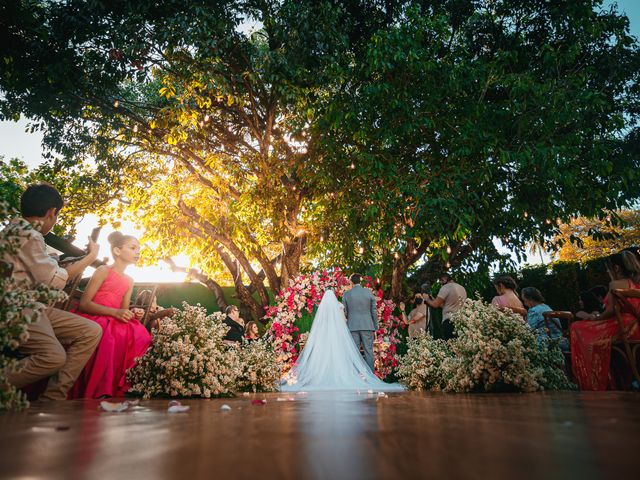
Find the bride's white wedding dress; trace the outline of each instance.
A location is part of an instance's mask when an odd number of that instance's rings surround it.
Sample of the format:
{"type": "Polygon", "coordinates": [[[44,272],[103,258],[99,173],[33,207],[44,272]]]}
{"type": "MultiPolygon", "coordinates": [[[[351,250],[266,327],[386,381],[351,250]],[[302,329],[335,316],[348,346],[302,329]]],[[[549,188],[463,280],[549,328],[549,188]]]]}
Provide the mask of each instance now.
{"type": "Polygon", "coordinates": [[[306,343],[299,358],[285,378],[281,387],[281,391],[329,391],[333,390],[344,391],[401,391],[405,389],[399,384],[391,384],[383,382],[369,368],[356,346],[348,329],[343,309],[332,290],[327,290],[319,306],[306,343]]]}

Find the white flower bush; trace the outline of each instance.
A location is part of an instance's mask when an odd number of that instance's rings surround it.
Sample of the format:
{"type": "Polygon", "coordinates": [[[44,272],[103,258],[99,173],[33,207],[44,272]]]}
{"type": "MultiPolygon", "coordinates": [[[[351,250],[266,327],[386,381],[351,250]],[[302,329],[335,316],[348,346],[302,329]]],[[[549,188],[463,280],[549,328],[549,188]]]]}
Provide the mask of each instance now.
{"type": "Polygon", "coordinates": [[[262,392],[270,392],[278,390],[280,384],[283,365],[279,360],[279,354],[271,339],[266,337],[250,342],[244,342],[239,348],[240,361],[242,366],[242,375],[238,378],[237,389],[241,391],[262,392]]]}
{"type": "Polygon", "coordinates": [[[153,344],[142,358],[138,359],[136,366],[128,371],[128,379],[131,384],[131,391],[142,395],[146,398],[158,396],[183,397],[202,397],[206,398],[232,395],[236,387],[237,379],[243,374],[238,349],[226,345],[222,340],[229,328],[221,322],[225,315],[219,312],[208,316],[204,308],[183,303],[183,310],[178,312],[171,318],[163,321],[159,330],[154,330],[153,344]]]}
{"type": "MultiPolygon", "coordinates": [[[[25,395],[7,382],[7,375],[18,368],[17,351],[18,346],[28,340],[27,324],[38,321],[47,304],[58,302],[66,299],[66,293],[44,286],[32,287],[25,282],[17,282],[11,278],[12,265],[2,260],[7,255],[12,255],[16,253],[20,244],[20,237],[26,235],[31,227],[24,227],[20,225],[3,231],[0,240],[0,410],[18,410],[28,406],[25,395]]],[[[5,202],[0,202],[0,230],[4,227],[9,217],[16,214],[8,206],[5,202]]]]}
{"type": "Polygon", "coordinates": [[[448,343],[443,340],[436,340],[422,331],[419,335],[409,340],[408,352],[400,358],[400,362],[397,372],[397,376],[407,388],[417,390],[427,390],[440,389],[442,384],[444,383],[442,365],[445,359],[451,356],[451,354],[448,343]]]}
{"type": "Polygon", "coordinates": [[[407,354],[402,357],[398,375],[406,386],[413,389],[426,389],[459,392],[531,391],[568,389],[573,387],[562,370],[563,356],[557,344],[539,345],[534,335],[519,315],[503,311],[478,299],[466,301],[463,306],[452,318],[458,337],[446,342],[424,335],[410,341],[407,354]]]}
{"type": "Polygon", "coordinates": [[[178,397],[200,397],[207,398],[233,395],[237,391],[248,391],[259,392],[274,391],[279,387],[282,365],[278,359],[278,353],[270,340],[266,338],[240,344],[228,344],[223,341],[229,327],[222,322],[225,316],[221,311],[208,316],[204,307],[183,304],[183,310],[176,313],[173,317],[162,322],[160,329],[154,331],[153,344],[142,358],[138,359],[136,366],[128,371],[128,379],[131,384],[131,391],[142,395],[146,398],[161,396],[178,397]]]}

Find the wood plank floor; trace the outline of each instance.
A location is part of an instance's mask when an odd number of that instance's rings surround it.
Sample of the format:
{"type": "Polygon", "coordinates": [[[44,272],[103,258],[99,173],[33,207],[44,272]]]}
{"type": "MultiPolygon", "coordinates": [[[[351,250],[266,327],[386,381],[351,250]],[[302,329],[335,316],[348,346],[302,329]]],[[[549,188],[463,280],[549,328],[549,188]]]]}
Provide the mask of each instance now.
{"type": "Polygon", "coordinates": [[[638,478],[640,458],[640,393],[549,393],[518,395],[446,395],[409,392],[380,398],[376,395],[334,393],[299,395],[270,394],[227,399],[183,401],[192,407],[187,414],[167,414],[167,400],[142,401],[134,410],[118,414],[98,411],[98,401],[75,401],[35,404],[25,412],[0,414],[0,474],[1,478],[120,479],[195,479],[204,478],[273,479],[403,479],[407,478],[560,479],[638,478]],[[253,398],[267,398],[263,407],[250,404],[253,398]],[[221,404],[232,406],[232,411],[220,411],[221,404]],[[277,401],[278,397],[295,397],[294,401],[277,401]]]}

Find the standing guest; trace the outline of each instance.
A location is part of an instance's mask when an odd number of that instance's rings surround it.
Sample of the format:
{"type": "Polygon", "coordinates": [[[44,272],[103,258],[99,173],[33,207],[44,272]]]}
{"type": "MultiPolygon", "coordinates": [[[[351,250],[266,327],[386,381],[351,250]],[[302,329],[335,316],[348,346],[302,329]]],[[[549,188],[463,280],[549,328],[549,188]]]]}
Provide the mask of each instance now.
{"type": "Polygon", "coordinates": [[[405,311],[405,305],[402,301],[399,305],[404,323],[408,325],[408,336],[411,338],[418,336],[420,332],[425,332],[427,325],[427,317],[428,313],[426,305],[421,296],[421,294],[416,294],[414,301],[414,307],[407,317],[405,311]]]}
{"type": "Polygon", "coordinates": [[[511,276],[505,275],[499,275],[494,278],[493,283],[494,286],[498,295],[493,298],[491,303],[501,309],[508,308],[515,312],[526,316],[526,312],[523,304],[515,291],[517,285],[515,281],[511,276]]]}
{"type": "Polygon", "coordinates": [[[258,327],[257,322],[253,321],[249,321],[246,326],[245,331],[245,338],[248,342],[254,341],[259,339],[259,331],[258,327]]]}
{"type": "MultiPolygon", "coordinates": [[[[587,319],[571,323],[570,336],[573,373],[581,390],[605,390],[613,384],[609,374],[612,343],[620,340],[620,328],[615,318],[614,301],[611,291],[615,289],[640,289],[640,264],[634,255],[626,250],[607,257],[606,266],[611,279],[609,286],[609,292],[605,300],[606,307],[603,313],[593,314],[587,319]]],[[[634,311],[622,310],[621,317],[623,322],[628,331],[627,335],[632,339],[640,339],[640,330],[635,316],[640,310],[640,299],[631,298],[627,300],[634,311]]]]}
{"type": "Polygon", "coordinates": [[[556,318],[550,319],[546,323],[543,313],[553,310],[544,302],[546,301],[539,290],[533,287],[527,287],[522,290],[523,303],[528,307],[527,316],[527,322],[529,326],[535,333],[539,344],[553,340],[558,342],[561,349],[564,351],[568,351],[568,342],[563,338],[560,320],[556,318]]]}
{"type": "Polygon", "coordinates": [[[144,355],[153,340],[145,327],[135,317],[137,312],[129,309],[133,286],[133,279],[124,273],[127,267],[139,261],[140,247],[137,238],[115,231],[108,236],[114,263],[110,266],[104,265],[96,269],[81,297],[78,313],[95,322],[102,328],[103,335],[94,355],[88,363],[70,393],[70,398],[94,398],[123,396],[129,389],[126,379],[126,372],[135,365],[135,359],[144,355]]]}
{"type": "MultiPolygon", "coordinates": [[[[51,377],[45,390],[39,398],[43,400],[65,400],[69,390],[93,353],[101,337],[101,329],[91,321],[68,312],[50,307],[45,309],[38,321],[27,326],[28,339],[19,345],[18,351],[25,356],[19,363],[16,370],[8,374],[8,381],[17,388],[21,388],[44,378],[51,377]]],[[[29,186],[22,195],[20,203],[21,216],[12,220],[2,232],[2,239],[19,239],[15,255],[5,255],[4,260],[13,265],[12,276],[17,282],[25,282],[30,286],[44,285],[63,290],[68,279],[81,274],[85,268],[94,262],[98,254],[98,245],[89,238],[88,255],[63,269],[47,254],[44,237],[54,226],[59,212],[63,206],[63,200],[59,192],[51,185],[43,183],[29,186]]]]}
{"type": "Polygon", "coordinates": [[[459,310],[467,296],[466,290],[460,285],[452,280],[451,276],[447,272],[439,276],[439,281],[442,285],[435,299],[429,295],[426,302],[431,308],[442,308],[442,316],[443,338],[446,340],[454,337],[454,328],[451,319],[452,314],[459,310]]]}
{"type": "Polygon", "coordinates": [[[226,317],[222,322],[229,327],[229,330],[223,340],[229,342],[241,343],[244,333],[244,325],[240,317],[240,313],[238,307],[234,305],[229,305],[225,310],[226,317]]]}

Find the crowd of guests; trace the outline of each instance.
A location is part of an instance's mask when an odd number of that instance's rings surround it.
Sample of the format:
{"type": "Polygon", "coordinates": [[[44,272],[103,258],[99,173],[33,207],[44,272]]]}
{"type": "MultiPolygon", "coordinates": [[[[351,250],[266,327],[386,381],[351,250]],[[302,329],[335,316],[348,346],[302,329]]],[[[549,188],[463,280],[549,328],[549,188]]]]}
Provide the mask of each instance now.
{"type": "MultiPolygon", "coordinates": [[[[46,388],[39,398],[43,400],[61,400],[69,398],[99,398],[123,396],[129,389],[125,373],[135,365],[135,359],[142,356],[152,343],[151,332],[140,322],[146,311],[135,306],[150,303],[149,312],[156,313],[161,309],[150,291],[141,291],[132,306],[131,299],[134,287],[134,280],[126,274],[127,268],[139,261],[140,243],[135,237],[115,231],[108,236],[113,262],[96,268],[83,292],[78,306],[69,312],[48,305],[38,321],[28,325],[28,339],[20,344],[17,352],[20,358],[18,368],[8,375],[8,381],[17,388],[23,388],[48,378],[46,388]]],[[[85,256],[63,267],[47,252],[44,236],[54,227],[64,202],[59,192],[49,184],[30,185],[21,196],[21,216],[11,220],[2,233],[4,238],[12,237],[18,239],[15,252],[2,259],[12,265],[11,275],[17,281],[31,286],[46,285],[56,289],[63,289],[69,280],[79,275],[97,259],[99,248],[96,242],[89,238],[85,256]]],[[[224,323],[230,327],[224,341],[231,343],[256,340],[259,336],[257,322],[249,322],[245,326],[236,306],[228,306],[224,323]]],[[[152,323],[151,328],[160,326],[152,323]]]]}
{"type": "MultiPolygon", "coordinates": [[[[518,295],[516,282],[510,275],[498,275],[492,280],[497,294],[490,302],[498,308],[520,314],[532,330],[540,343],[554,341],[571,359],[571,373],[581,390],[605,390],[618,387],[624,387],[631,383],[630,374],[624,381],[625,385],[616,385],[611,375],[611,360],[612,344],[622,341],[622,331],[615,316],[613,290],[624,289],[640,289],[640,256],[637,248],[633,247],[611,255],[606,260],[606,267],[611,280],[608,287],[598,285],[580,294],[579,310],[574,314],[575,320],[570,323],[569,338],[564,337],[561,321],[557,318],[545,318],[545,313],[554,311],[545,301],[543,294],[536,287],[524,287],[518,295]]],[[[466,290],[447,274],[442,274],[438,280],[441,286],[435,298],[428,291],[430,286],[425,286],[413,298],[414,308],[406,315],[404,302],[399,305],[404,322],[408,325],[408,336],[413,337],[421,331],[433,331],[428,307],[442,310],[442,325],[440,338],[451,339],[455,334],[450,316],[460,308],[467,297],[466,290]]],[[[640,298],[629,298],[627,303],[622,307],[621,316],[627,338],[631,340],[640,340],[640,298]]]]}

